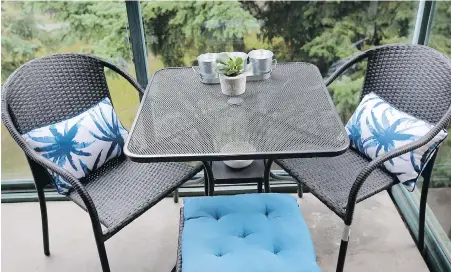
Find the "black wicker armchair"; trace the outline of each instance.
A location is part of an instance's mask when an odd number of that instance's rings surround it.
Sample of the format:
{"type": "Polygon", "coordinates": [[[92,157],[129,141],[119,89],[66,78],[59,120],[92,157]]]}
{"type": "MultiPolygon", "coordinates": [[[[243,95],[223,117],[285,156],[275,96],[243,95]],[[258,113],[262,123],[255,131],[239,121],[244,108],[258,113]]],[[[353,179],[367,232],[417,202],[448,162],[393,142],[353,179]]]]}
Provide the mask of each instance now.
{"type": "MultiPolygon", "coordinates": [[[[406,44],[392,44],[371,49],[356,56],[338,70],[327,80],[326,85],[330,85],[337,77],[354,64],[365,59],[368,61],[365,79],[360,98],[372,91],[399,109],[412,115],[435,125],[428,134],[412,143],[391,151],[371,161],[351,149],[339,156],[331,158],[314,158],[279,160],[275,160],[276,163],[294,177],[296,181],[307,187],[314,195],[340,217],[344,220],[345,225],[338,258],[337,271],[343,271],[351,224],[356,203],[370,197],[399,183],[395,177],[381,167],[384,162],[422,146],[428,142],[442,130],[447,128],[451,119],[451,60],[442,54],[426,46],[406,44]]],[[[422,174],[424,178],[420,203],[420,219],[418,243],[419,250],[423,250],[424,242],[425,209],[427,196],[435,154],[426,167],[422,174]]]]}
{"type": "Polygon", "coordinates": [[[126,79],[142,94],[143,90],[133,78],[112,64],[92,56],[77,54],[56,54],[32,60],[15,71],[4,84],[2,94],[2,116],[4,124],[16,142],[23,150],[30,164],[38,195],[41,210],[44,250],[45,255],[50,255],[46,205],[43,187],[52,181],[47,170],[51,170],[66,180],[73,188],[68,197],[86,211],[90,217],[103,271],[110,271],[104,242],[161,200],[203,168],[200,166],[193,166],[177,163],[160,163],[146,164],[134,163],[122,156],[110,161],[94,172],[79,180],[58,165],[40,155],[25,142],[21,135],[33,129],[68,119],[79,114],[106,97],[111,99],[105,75],[105,66],[126,79]]]}

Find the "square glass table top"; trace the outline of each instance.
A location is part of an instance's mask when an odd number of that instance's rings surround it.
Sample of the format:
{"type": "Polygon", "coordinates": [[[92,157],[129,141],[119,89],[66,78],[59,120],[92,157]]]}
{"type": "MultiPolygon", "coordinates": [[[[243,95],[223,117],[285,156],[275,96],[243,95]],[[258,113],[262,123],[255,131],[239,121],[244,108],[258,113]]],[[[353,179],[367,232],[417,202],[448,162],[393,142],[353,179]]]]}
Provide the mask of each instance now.
{"type": "Polygon", "coordinates": [[[247,82],[245,94],[233,97],[222,94],[220,85],[208,85],[201,83],[198,75],[190,68],[169,68],[160,70],[155,73],[147,87],[124,149],[125,154],[133,160],[142,162],[163,161],[199,161],[243,159],[270,159],[327,156],[334,156],[345,152],[349,145],[348,137],[317,67],[307,63],[284,63],[278,65],[268,80],[247,82]]]}

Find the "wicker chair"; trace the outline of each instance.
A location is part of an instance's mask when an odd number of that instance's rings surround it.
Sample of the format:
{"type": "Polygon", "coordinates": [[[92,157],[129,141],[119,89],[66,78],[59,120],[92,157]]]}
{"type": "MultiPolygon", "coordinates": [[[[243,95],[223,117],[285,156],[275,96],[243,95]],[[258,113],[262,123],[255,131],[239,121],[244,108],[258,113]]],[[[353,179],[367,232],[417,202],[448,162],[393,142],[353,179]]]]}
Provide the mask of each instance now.
{"type": "Polygon", "coordinates": [[[104,242],[161,200],[203,168],[197,167],[178,163],[165,163],[143,164],[131,162],[123,156],[109,162],[84,178],[79,180],[59,166],[36,153],[23,139],[21,135],[33,129],[61,121],[77,115],[110,95],[105,76],[105,66],[123,77],[135,87],[140,95],[144,92],[134,79],[114,65],[92,56],[77,54],[56,54],[32,60],[15,71],[4,84],[2,94],[2,116],[4,124],[16,142],[23,150],[28,160],[35,182],[41,210],[44,251],[45,256],[50,254],[46,205],[43,187],[52,181],[47,169],[58,174],[71,184],[73,188],[68,197],[86,211],[90,217],[103,271],[110,271],[104,242]],[[105,227],[103,231],[101,224],[105,227]]]}
{"type": "MultiPolygon", "coordinates": [[[[275,160],[277,164],[289,173],[298,182],[305,186],[321,201],[340,217],[344,220],[345,225],[338,258],[337,271],[343,271],[351,224],[356,203],[370,197],[399,183],[395,177],[380,167],[385,161],[411,151],[427,143],[441,130],[447,128],[451,118],[451,60],[442,54],[426,46],[405,44],[394,44],[371,49],[356,56],[338,70],[327,80],[326,85],[330,85],[334,80],[348,68],[362,60],[367,59],[367,69],[364,83],[360,98],[369,93],[374,92],[396,107],[416,117],[436,125],[426,136],[414,142],[391,151],[371,161],[351,149],[339,156],[330,158],[314,158],[275,160]]],[[[418,245],[419,249],[423,251],[424,241],[425,208],[427,196],[435,154],[422,173],[424,179],[420,204],[420,219],[418,245]]]]}

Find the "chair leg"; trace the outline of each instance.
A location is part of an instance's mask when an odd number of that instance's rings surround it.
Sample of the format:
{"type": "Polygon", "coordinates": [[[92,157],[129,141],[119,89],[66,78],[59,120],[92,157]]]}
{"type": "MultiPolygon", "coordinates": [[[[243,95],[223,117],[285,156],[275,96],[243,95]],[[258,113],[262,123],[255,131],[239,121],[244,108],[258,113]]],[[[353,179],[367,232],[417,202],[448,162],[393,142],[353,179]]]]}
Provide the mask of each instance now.
{"type": "Polygon", "coordinates": [[[103,272],[110,272],[109,262],[108,259],[105,247],[105,240],[103,236],[102,231],[99,223],[99,227],[93,228],[94,234],[95,239],[98,251],[102,269],[103,272]]]}
{"type": "Polygon", "coordinates": [[[92,205],[92,207],[88,207],[88,212],[91,218],[92,227],[95,240],[98,251],[99,257],[101,263],[102,271],[105,272],[110,272],[109,262],[108,259],[105,247],[105,243],[106,239],[103,233],[100,221],[97,216],[97,214],[95,209],[92,205]]]}
{"type": "Polygon", "coordinates": [[[418,243],[418,247],[421,253],[422,251],[423,253],[425,243],[424,242],[425,225],[426,217],[425,212],[426,214],[427,199],[429,184],[429,182],[430,176],[426,176],[424,179],[421,196],[420,198],[419,215],[419,228],[418,243]],[[427,183],[426,181],[427,178],[427,183]]]}
{"type": "Polygon", "coordinates": [[[103,272],[110,272],[109,262],[108,259],[105,248],[104,241],[100,241],[102,242],[97,242],[97,246],[102,269],[103,272]]]}
{"type": "Polygon", "coordinates": [[[43,239],[43,243],[44,253],[46,256],[50,256],[49,243],[48,222],[46,205],[44,191],[42,186],[38,185],[36,187],[37,189],[37,193],[40,207],[41,215],[42,227],[43,239]]]}
{"type": "Polygon", "coordinates": [[[424,237],[426,220],[426,214],[425,216],[426,211],[428,191],[431,179],[433,167],[437,152],[435,152],[433,156],[426,166],[422,174],[424,179],[423,180],[422,192],[421,192],[419,212],[419,224],[418,243],[418,247],[421,253],[423,253],[425,245],[424,237]]]}
{"type": "Polygon", "coordinates": [[[340,246],[339,254],[337,263],[336,272],[342,272],[344,269],[345,262],[347,251],[349,240],[351,229],[351,225],[353,220],[353,216],[355,208],[356,202],[355,200],[358,192],[358,190],[351,190],[351,193],[349,197],[348,202],[346,209],[346,213],[344,217],[344,225],[342,237],[341,241],[340,246]]]}
{"type": "Polygon", "coordinates": [[[344,269],[345,260],[346,256],[349,239],[350,234],[351,226],[345,224],[344,227],[342,239],[340,245],[340,247],[338,259],[336,271],[338,272],[342,272],[344,269]]]}

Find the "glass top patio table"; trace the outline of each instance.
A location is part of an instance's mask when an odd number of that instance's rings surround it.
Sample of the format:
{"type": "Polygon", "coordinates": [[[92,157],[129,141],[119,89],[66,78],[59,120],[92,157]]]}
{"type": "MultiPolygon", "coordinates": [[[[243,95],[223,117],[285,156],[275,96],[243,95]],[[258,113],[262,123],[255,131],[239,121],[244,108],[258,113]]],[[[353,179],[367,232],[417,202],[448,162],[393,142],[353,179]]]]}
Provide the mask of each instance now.
{"type": "Polygon", "coordinates": [[[222,94],[219,84],[209,85],[201,83],[198,75],[190,68],[169,68],[156,71],[147,87],[124,149],[125,154],[133,161],[144,162],[232,160],[245,159],[272,159],[329,156],[334,156],[345,152],[349,145],[348,137],[317,67],[307,63],[286,63],[278,65],[268,80],[247,82],[245,94],[233,97],[222,94]]]}

